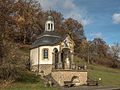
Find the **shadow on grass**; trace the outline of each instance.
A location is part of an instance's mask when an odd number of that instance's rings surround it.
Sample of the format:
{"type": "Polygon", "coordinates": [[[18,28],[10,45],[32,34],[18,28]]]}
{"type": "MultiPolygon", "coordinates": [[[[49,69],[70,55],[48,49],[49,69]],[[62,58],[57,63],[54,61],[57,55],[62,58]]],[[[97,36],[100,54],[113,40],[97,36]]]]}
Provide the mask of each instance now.
{"type": "Polygon", "coordinates": [[[25,73],[25,74],[16,80],[16,82],[27,83],[39,83],[37,82],[43,83],[43,82],[40,78],[40,77],[35,75],[31,73],[25,73]]]}
{"type": "Polygon", "coordinates": [[[18,78],[14,83],[13,82],[11,86],[8,86],[4,88],[0,88],[0,90],[59,90],[55,88],[47,87],[45,86],[43,81],[41,80],[39,76],[36,76],[30,72],[27,72],[29,73],[25,73],[22,77],[18,78]]]}

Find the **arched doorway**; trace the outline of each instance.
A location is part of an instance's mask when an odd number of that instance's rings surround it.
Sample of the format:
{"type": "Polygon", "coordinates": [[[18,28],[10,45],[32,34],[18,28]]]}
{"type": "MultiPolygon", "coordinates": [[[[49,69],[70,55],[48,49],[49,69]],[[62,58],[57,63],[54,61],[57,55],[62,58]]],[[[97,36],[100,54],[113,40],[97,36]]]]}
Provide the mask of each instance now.
{"type": "Polygon", "coordinates": [[[71,58],[70,49],[68,48],[64,48],[61,53],[61,59],[62,65],[62,69],[70,69],[71,67],[71,58]]]}
{"type": "Polygon", "coordinates": [[[55,47],[54,52],[54,68],[57,69],[58,69],[58,51],[55,47]]]}

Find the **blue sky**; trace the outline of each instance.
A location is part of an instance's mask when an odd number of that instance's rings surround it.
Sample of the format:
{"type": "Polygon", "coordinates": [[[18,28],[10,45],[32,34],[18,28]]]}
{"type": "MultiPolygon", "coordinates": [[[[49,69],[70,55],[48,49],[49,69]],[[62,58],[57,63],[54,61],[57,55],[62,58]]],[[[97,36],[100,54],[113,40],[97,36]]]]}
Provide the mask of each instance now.
{"type": "Polygon", "coordinates": [[[112,45],[112,44],[117,42],[120,43],[120,0],[39,0],[40,3],[43,9],[44,10],[48,10],[52,9],[62,13],[65,19],[71,17],[79,21],[84,27],[85,34],[88,39],[89,40],[93,40],[93,38],[99,38],[99,37],[103,39],[108,44],[112,45]]]}

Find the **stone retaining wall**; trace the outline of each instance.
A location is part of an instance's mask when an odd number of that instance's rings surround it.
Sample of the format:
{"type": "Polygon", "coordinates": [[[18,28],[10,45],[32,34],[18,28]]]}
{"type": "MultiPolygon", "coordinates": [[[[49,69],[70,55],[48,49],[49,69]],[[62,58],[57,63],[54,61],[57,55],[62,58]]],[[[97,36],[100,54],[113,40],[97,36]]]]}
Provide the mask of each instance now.
{"type": "Polygon", "coordinates": [[[53,70],[51,74],[53,78],[56,82],[59,82],[57,83],[61,86],[64,86],[64,81],[71,81],[72,77],[76,76],[79,77],[79,85],[87,84],[86,80],[87,82],[87,71],[71,70],[53,70]]]}
{"type": "MultiPolygon", "coordinates": [[[[52,64],[40,64],[39,67],[39,72],[40,74],[42,70],[44,73],[44,75],[47,75],[51,73],[52,69],[52,64]]],[[[35,65],[31,67],[31,71],[35,72],[38,71],[38,65],[35,65]]]]}

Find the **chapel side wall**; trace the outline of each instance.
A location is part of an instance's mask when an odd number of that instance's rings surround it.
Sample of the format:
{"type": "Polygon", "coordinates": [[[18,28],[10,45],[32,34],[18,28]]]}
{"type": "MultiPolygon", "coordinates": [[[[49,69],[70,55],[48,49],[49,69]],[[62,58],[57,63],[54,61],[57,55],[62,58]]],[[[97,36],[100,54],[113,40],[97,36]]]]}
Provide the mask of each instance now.
{"type": "Polygon", "coordinates": [[[60,46],[58,45],[54,46],[43,46],[39,47],[40,49],[40,55],[39,68],[39,72],[43,71],[45,76],[46,75],[47,75],[51,73],[52,69],[53,65],[52,67],[53,61],[53,52],[54,48],[57,48],[59,52],[59,50],[60,46]],[[45,48],[49,49],[49,57],[48,55],[49,58],[45,60],[44,58],[43,60],[43,49],[45,48]]]}
{"type": "Polygon", "coordinates": [[[87,84],[87,71],[53,71],[51,75],[52,75],[53,78],[60,86],[64,86],[64,81],[71,81],[72,77],[75,76],[79,77],[79,82],[80,80],[79,85],[82,85],[87,84]]]}
{"type": "Polygon", "coordinates": [[[53,64],[52,59],[53,61],[53,52],[54,48],[57,48],[59,52],[60,46],[61,45],[57,45],[55,46],[41,46],[40,49],[40,60],[39,64],[53,64]],[[43,59],[43,49],[45,48],[49,49],[49,54],[48,59],[43,59]]]}
{"type": "Polygon", "coordinates": [[[38,65],[38,48],[33,48],[35,49],[31,49],[30,52],[30,59],[31,71],[36,71],[37,69],[36,65],[38,65]]]}

